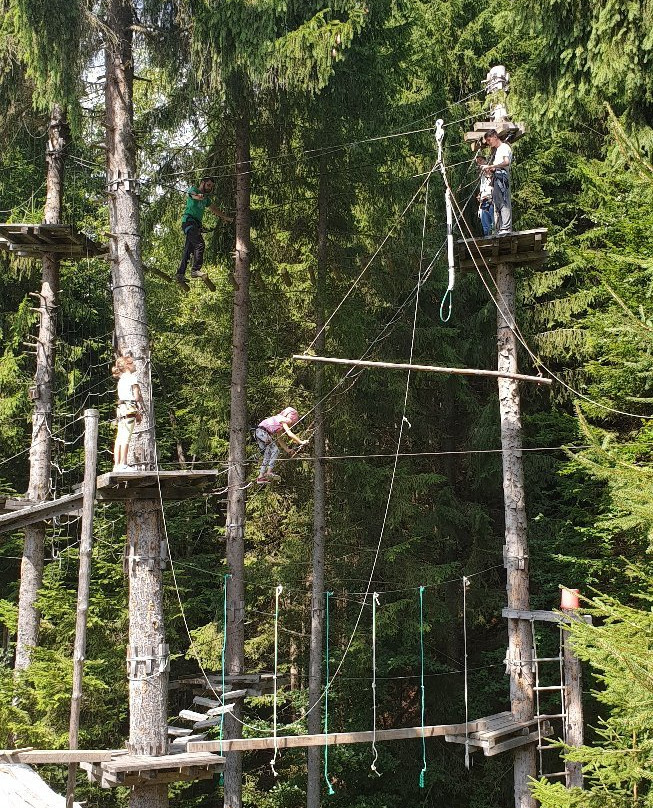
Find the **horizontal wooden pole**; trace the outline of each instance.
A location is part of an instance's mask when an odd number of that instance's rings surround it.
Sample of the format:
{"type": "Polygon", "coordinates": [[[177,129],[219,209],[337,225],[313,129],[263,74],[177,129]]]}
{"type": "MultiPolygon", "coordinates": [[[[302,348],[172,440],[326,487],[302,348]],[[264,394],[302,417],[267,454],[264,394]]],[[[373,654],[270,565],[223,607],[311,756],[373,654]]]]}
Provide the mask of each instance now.
{"type": "Polygon", "coordinates": [[[92,763],[107,762],[111,760],[113,755],[121,754],[123,750],[71,750],[67,749],[57,750],[45,750],[32,749],[28,750],[0,750],[0,761],[29,764],[63,764],[87,762],[92,763]]]}
{"type": "MultiPolygon", "coordinates": [[[[276,746],[280,749],[363,743],[370,743],[374,740],[379,741],[404,740],[416,738],[443,737],[447,735],[455,735],[464,734],[466,725],[462,724],[426,726],[423,730],[419,727],[413,727],[381,730],[377,730],[375,734],[371,731],[290,736],[279,736],[276,740],[276,746]]],[[[188,752],[222,752],[267,750],[275,748],[275,740],[271,737],[258,738],[223,740],[221,745],[220,740],[188,742],[188,752]]],[[[468,723],[469,732],[476,731],[481,721],[468,723]]]]}
{"type": "Polygon", "coordinates": [[[312,362],[346,365],[358,367],[381,368],[401,370],[410,370],[457,375],[505,378],[521,381],[525,381],[538,384],[551,385],[552,379],[543,377],[479,369],[456,368],[402,363],[391,363],[361,360],[354,360],[338,358],[306,355],[293,355],[293,359],[312,362]]]}

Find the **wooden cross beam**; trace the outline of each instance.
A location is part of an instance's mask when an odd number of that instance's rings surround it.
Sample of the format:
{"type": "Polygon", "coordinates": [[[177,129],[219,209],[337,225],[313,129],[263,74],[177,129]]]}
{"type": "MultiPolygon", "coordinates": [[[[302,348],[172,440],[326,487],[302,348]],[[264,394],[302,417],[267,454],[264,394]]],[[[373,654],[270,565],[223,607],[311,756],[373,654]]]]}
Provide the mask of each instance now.
{"type": "Polygon", "coordinates": [[[292,356],[296,360],[363,367],[392,369],[401,370],[411,370],[458,375],[503,378],[531,382],[536,384],[551,385],[552,379],[544,377],[497,371],[478,369],[457,368],[403,363],[393,363],[314,356],[301,354],[292,356]]]}

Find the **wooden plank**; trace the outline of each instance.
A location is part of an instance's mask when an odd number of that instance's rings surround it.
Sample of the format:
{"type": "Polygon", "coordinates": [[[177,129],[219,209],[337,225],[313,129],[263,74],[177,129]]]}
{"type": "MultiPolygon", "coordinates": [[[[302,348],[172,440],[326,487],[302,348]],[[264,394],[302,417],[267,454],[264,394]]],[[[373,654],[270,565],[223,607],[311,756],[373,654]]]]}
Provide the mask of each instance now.
{"type": "Polygon", "coordinates": [[[68,513],[72,510],[81,510],[82,504],[82,492],[78,491],[53,500],[49,500],[35,504],[31,504],[24,508],[5,514],[0,515],[0,533],[18,530],[28,525],[37,523],[62,514],[68,513]]]}
{"type": "MultiPolygon", "coordinates": [[[[464,734],[466,725],[462,724],[425,726],[423,733],[421,727],[413,727],[370,731],[290,736],[278,736],[276,742],[277,748],[299,748],[319,746],[364,743],[369,743],[373,740],[379,741],[403,740],[415,738],[443,737],[448,734],[464,734]]],[[[275,749],[274,737],[260,738],[222,740],[222,748],[223,752],[275,749]]],[[[221,741],[212,740],[189,744],[189,751],[220,751],[221,741]]],[[[477,722],[468,722],[469,731],[474,731],[477,727],[477,722]]]]}
{"type": "Polygon", "coordinates": [[[221,720],[221,717],[217,717],[199,721],[193,724],[193,732],[200,732],[204,730],[207,730],[220,724],[221,720]]]}
{"type": "Polygon", "coordinates": [[[63,764],[89,762],[102,762],[111,760],[118,750],[71,750],[67,749],[57,750],[41,750],[33,749],[28,751],[12,750],[0,750],[0,757],[6,756],[13,763],[23,763],[32,765],[45,764],[63,764]]]}
{"type": "Polygon", "coordinates": [[[223,702],[199,696],[195,696],[193,700],[193,704],[200,706],[207,707],[221,707],[223,702]]]}
{"type": "Polygon", "coordinates": [[[535,732],[508,740],[484,750],[484,754],[489,757],[494,756],[519,747],[538,742],[539,735],[537,731],[535,732]]]}
{"type": "Polygon", "coordinates": [[[592,615],[577,614],[573,615],[569,613],[564,614],[557,612],[545,610],[521,610],[502,608],[502,617],[510,619],[519,619],[558,623],[565,622],[571,622],[572,619],[582,620],[591,625],[592,623],[592,615]]]}
{"type": "Polygon", "coordinates": [[[175,738],[184,736],[188,736],[192,735],[192,729],[179,727],[175,726],[168,726],[167,730],[169,738],[170,736],[175,738]]]}
{"type": "Polygon", "coordinates": [[[206,714],[193,711],[189,710],[182,710],[179,714],[179,718],[189,721],[200,721],[206,719],[206,714]]]}
{"type": "Polygon", "coordinates": [[[456,734],[448,735],[445,736],[445,741],[449,743],[464,744],[468,743],[469,745],[478,749],[486,749],[490,746],[488,741],[483,741],[473,737],[471,734],[468,736],[456,734]]]}
{"type": "Polygon", "coordinates": [[[212,708],[207,711],[207,715],[210,717],[221,716],[225,714],[232,713],[235,705],[231,703],[212,708]]]}
{"type": "Polygon", "coordinates": [[[159,756],[129,755],[124,755],[118,758],[102,764],[103,771],[113,774],[121,772],[154,771],[165,769],[179,769],[186,766],[212,766],[219,765],[224,762],[224,758],[219,755],[203,751],[191,751],[185,753],[159,756]]]}
{"type": "Polygon", "coordinates": [[[363,360],[354,360],[331,357],[324,357],[301,354],[302,355],[293,355],[292,359],[312,362],[360,367],[406,370],[440,373],[454,375],[487,377],[526,381],[538,384],[552,385],[552,379],[544,377],[482,369],[458,368],[402,363],[379,362],[363,360]]]}

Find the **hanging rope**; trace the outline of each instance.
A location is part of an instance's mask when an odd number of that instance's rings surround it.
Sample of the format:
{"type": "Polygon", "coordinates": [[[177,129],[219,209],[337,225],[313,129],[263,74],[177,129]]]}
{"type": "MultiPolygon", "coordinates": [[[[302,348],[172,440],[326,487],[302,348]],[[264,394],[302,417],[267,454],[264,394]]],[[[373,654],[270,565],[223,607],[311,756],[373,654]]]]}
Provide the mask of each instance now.
{"type": "Polygon", "coordinates": [[[270,765],[275,779],[278,775],[275,766],[278,753],[277,726],[277,683],[278,661],[278,628],[279,606],[279,597],[283,590],[283,586],[277,585],[275,593],[275,611],[274,634],[274,672],[273,679],[274,683],[273,706],[273,725],[274,753],[270,765]]]}
{"type": "Polygon", "coordinates": [[[420,679],[421,701],[421,718],[422,740],[422,767],[419,777],[419,787],[424,789],[425,783],[425,774],[427,769],[426,748],[426,740],[424,735],[425,719],[425,697],[424,674],[424,632],[423,609],[423,596],[425,587],[420,585],[419,591],[420,629],[420,679]]]}
{"type": "MultiPolygon", "coordinates": [[[[329,600],[334,592],[326,591],[326,612],[325,616],[326,624],[326,638],[325,661],[326,683],[324,694],[324,734],[328,736],[328,716],[329,698],[330,680],[329,657],[329,639],[330,623],[329,600]]],[[[328,754],[329,746],[325,742],[324,751],[324,776],[329,795],[333,795],[335,792],[332,786],[328,773],[328,754]]]]}
{"type": "MultiPolygon", "coordinates": [[[[226,648],[227,626],[227,580],[232,577],[231,574],[225,574],[223,581],[223,634],[221,654],[221,670],[222,688],[221,693],[223,705],[225,705],[225,660],[226,648]]],[[[220,755],[223,756],[223,736],[225,713],[221,714],[219,739],[220,741],[220,755]]]]}
{"type": "Polygon", "coordinates": [[[437,165],[442,173],[445,187],[445,198],[448,258],[448,285],[442,299],[439,312],[441,321],[446,323],[450,318],[452,310],[452,296],[455,280],[455,267],[453,233],[453,216],[451,196],[446,174],[446,168],[442,154],[444,135],[443,120],[437,119],[435,135],[438,148],[438,154],[437,165]],[[445,317],[445,308],[448,303],[448,309],[445,317]]]}
{"type": "Polygon", "coordinates": [[[464,693],[465,715],[465,765],[468,770],[470,767],[469,740],[468,711],[468,666],[467,643],[467,628],[466,605],[466,593],[470,583],[468,576],[463,576],[462,580],[463,596],[463,631],[464,653],[464,693]]]}
{"type": "Polygon", "coordinates": [[[377,710],[376,699],[376,608],[379,603],[379,595],[374,591],[372,599],[372,676],[373,716],[373,737],[372,744],[373,758],[370,769],[380,777],[381,775],[375,766],[378,759],[378,752],[376,748],[376,714],[377,710]]]}

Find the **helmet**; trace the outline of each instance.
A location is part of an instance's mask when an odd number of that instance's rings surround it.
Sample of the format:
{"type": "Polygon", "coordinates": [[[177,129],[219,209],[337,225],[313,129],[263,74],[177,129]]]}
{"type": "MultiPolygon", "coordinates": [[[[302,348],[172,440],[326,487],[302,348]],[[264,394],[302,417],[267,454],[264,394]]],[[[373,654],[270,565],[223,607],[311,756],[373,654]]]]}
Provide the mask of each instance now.
{"type": "Polygon", "coordinates": [[[299,418],[299,413],[295,408],[291,407],[287,407],[282,411],[281,415],[289,419],[293,425],[298,422],[299,418]]]}

